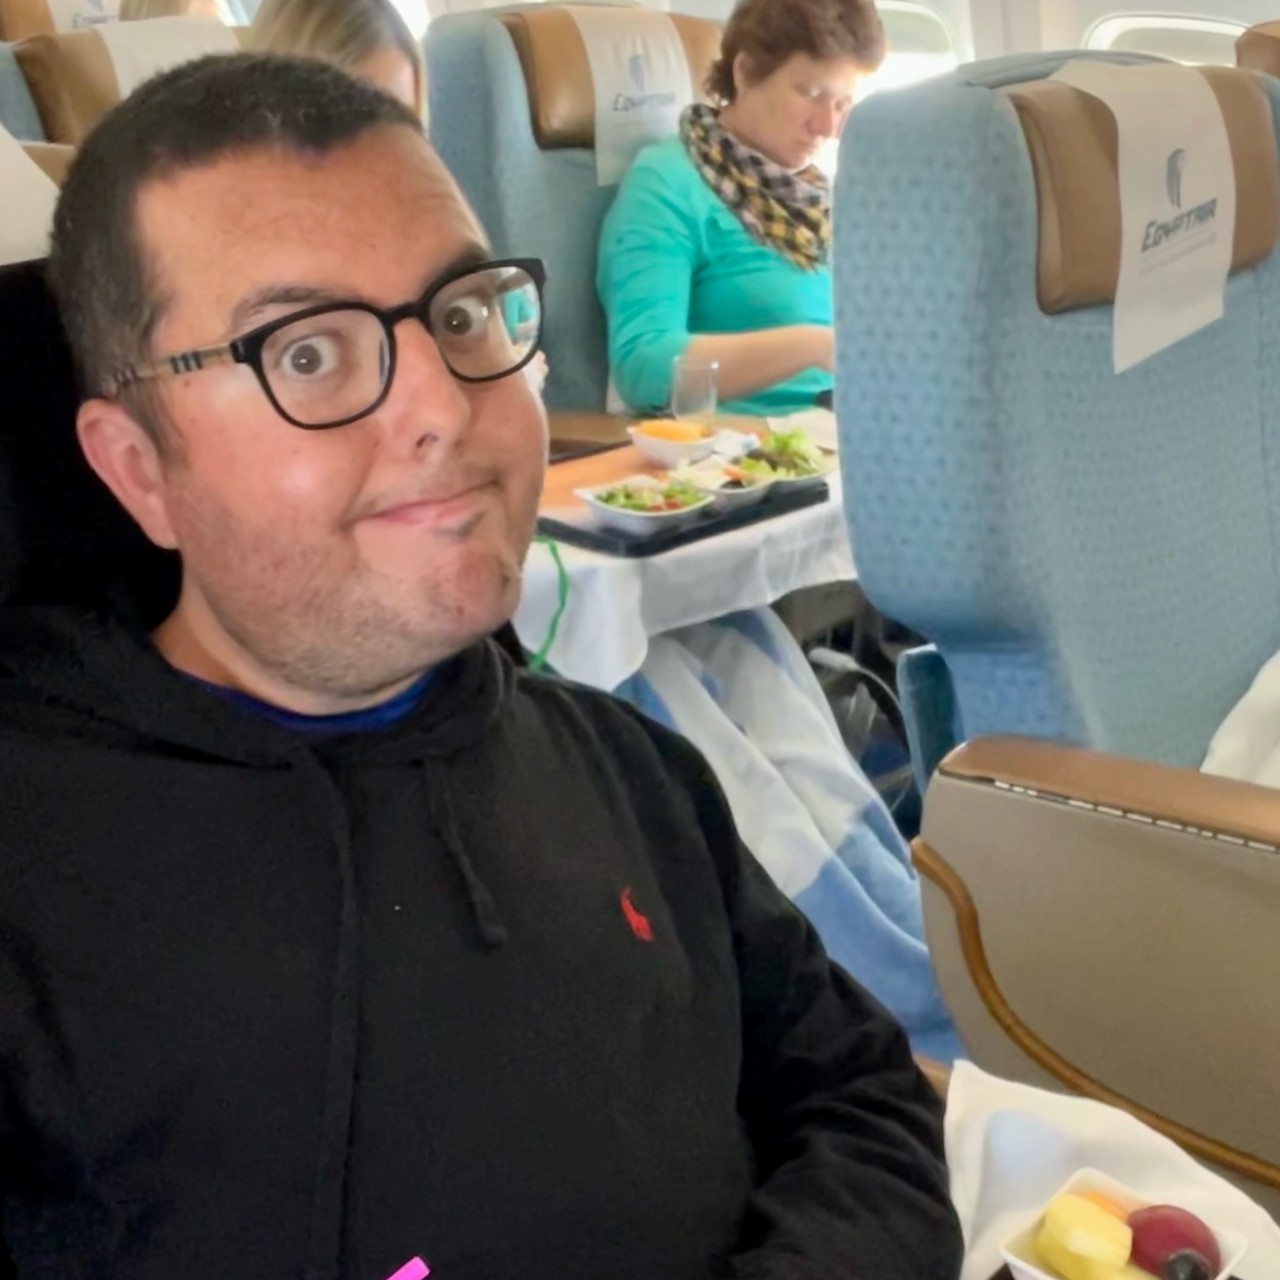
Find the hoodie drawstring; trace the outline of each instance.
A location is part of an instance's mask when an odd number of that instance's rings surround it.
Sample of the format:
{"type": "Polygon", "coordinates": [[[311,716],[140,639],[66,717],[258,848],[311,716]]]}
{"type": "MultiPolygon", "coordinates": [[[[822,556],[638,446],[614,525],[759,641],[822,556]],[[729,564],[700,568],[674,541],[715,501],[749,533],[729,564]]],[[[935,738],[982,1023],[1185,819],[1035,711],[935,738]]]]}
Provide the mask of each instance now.
{"type": "Polygon", "coordinates": [[[419,762],[419,777],[424,804],[443,847],[462,880],[468,904],[477,933],[483,944],[490,949],[499,949],[507,944],[509,936],[491,893],[478,874],[463,845],[452,802],[447,780],[442,779],[438,790],[430,786],[425,762],[419,762]]]}
{"type": "MultiPolygon", "coordinates": [[[[350,818],[339,786],[320,759],[307,752],[295,758],[296,766],[311,790],[319,793],[335,849],[341,889],[339,932],[333,991],[320,1153],[316,1170],[306,1264],[301,1280],[340,1280],[346,1175],[354,1099],[360,1013],[359,990],[360,935],[350,818]]],[[[499,949],[508,943],[508,933],[489,890],[480,878],[463,846],[447,782],[442,779],[438,787],[430,786],[424,762],[419,762],[418,773],[424,805],[430,822],[462,882],[472,919],[482,944],[489,949],[499,949]]]]}
{"type": "Polygon", "coordinates": [[[339,934],[333,990],[320,1152],[316,1170],[304,1280],[342,1280],[340,1267],[347,1164],[355,1087],[359,1025],[359,919],[349,816],[341,791],[323,764],[308,752],[296,758],[299,770],[320,794],[323,810],[327,810],[341,887],[339,934]]]}

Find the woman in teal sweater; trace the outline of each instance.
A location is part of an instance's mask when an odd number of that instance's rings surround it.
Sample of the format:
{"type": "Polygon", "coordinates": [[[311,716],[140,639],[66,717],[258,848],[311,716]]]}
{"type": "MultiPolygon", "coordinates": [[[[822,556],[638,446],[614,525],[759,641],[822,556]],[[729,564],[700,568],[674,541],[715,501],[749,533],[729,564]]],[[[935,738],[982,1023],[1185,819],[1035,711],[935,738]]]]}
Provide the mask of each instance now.
{"type": "Polygon", "coordinates": [[[818,394],[831,388],[833,363],[829,186],[812,161],[823,144],[837,136],[851,107],[858,78],[878,66],[884,54],[883,31],[872,0],[743,0],[730,19],[707,86],[713,105],[693,105],[682,117],[680,135],[639,153],[602,228],[597,285],[608,320],[610,360],[615,389],[633,412],[664,408],[670,397],[673,360],[683,354],[719,363],[719,399],[727,410],[761,415],[782,414],[812,407],[818,394]]]}

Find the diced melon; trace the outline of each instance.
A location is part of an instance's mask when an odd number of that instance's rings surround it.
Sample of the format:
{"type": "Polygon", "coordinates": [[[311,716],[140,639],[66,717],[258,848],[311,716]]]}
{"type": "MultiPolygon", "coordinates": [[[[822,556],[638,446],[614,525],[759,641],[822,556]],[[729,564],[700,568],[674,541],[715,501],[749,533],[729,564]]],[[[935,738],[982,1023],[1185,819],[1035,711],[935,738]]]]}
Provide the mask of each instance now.
{"type": "Polygon", "coordinates": [[[1056,1198],[1047,1208],[1041,1234],[1070,1254],[1116,1270],[1129,1263],[1134,1235],[1129,1226],[1093,1202],[1079,1195],[1065,1194],[1056,1198]]]}
{"type": "Polygon", "coordinates": [[[1043,1268],[1064,1280],[1096,1280],[1093,1267],[1090,1261],[1070,1252],[1061,1246],[1055,1238],[1042,1229],[1037,1238],[1035,1244],[1036,1253],[1043,1268]]]}
{"type": "Polygon", "coordinates": [[[1117,1269],[1090,1259],[1081,1257],[1063,1248],[1057,1241],[1042,1230],[1034,1243],[1036,1256],[1042,1268],[1062,1280],[1154,1280],[1149,1274],[1126,1263],[1117,1269]]]}

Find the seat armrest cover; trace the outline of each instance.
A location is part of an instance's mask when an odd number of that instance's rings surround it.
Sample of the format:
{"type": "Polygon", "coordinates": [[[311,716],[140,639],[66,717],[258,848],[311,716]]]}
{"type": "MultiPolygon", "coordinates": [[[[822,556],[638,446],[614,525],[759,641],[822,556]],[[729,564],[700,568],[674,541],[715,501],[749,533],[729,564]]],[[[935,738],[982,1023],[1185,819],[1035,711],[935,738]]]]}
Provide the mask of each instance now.
{"type": "Polygon", "coordinates": [[[1126,1108],[1200,1157],[1273,1192],[1280,1189],[1280,1009],[1274,994],[1280,967],[1280,791],[1046,742],[995,738],[966,745],[944,760],[930,785],[915,863],[921,872],[928,941],[942,990],[971,1056],[986,1069],[1036,1084],[1050,1083],[1126,1108]]]}
{"type": "Polygon", "coordinates": [[[942,769],[951,778],[1034,792],[1096,809],[1149,818],[1160,823],[1238,841],[1259,843],[1269,848],[1280,847],[1280,791],[1134,759],[1121,758],[1050,742],[993,736],[960,747],[943,762],[942,769]]]}

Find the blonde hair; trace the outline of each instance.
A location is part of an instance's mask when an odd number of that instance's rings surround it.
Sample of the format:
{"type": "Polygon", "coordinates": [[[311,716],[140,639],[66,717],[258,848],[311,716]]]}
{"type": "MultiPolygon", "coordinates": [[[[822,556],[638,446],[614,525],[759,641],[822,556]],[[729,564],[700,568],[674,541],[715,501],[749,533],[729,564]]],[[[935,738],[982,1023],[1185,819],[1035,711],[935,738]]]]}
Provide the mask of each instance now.
{"type": "Polygon", "coordinates": [[[425,111],[425,71],[421,49],[401,14],[388,0],[263,0],[249,29],[245,45],[250,51],[317,58],[357,75],[366,59],[391,46],[407,56],[414,70],[416,107],[420,117],[425,111]]]}

